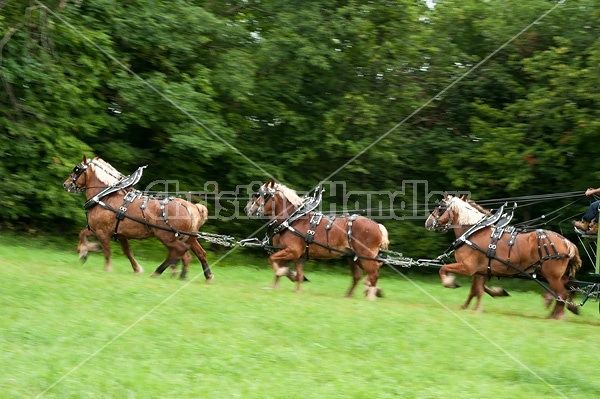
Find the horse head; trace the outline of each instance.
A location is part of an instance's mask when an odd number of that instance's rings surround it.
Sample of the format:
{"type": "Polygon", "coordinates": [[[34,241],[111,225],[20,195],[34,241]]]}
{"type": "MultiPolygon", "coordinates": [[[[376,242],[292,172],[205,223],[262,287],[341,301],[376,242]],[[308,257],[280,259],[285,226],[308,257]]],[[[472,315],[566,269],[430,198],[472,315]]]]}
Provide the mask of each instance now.
{"type": "Polygon", "coordinates": [[[456,226],[461,226],[474,225],[483,218],[486,214],[484,209],[470,200],[466,200],[466,197],[459,198],[445,193],[443,198],[431,213],[425,223],[425,228],[431,231],[435,230],[445,232],[456,226]]]}
{"type": "Polygon", "coordinates": [[[70,175],[63,184],[63,188],[70,193],[77,193],[85,190],[88,181],[87,176],[88,167],[92,161],[87,159],[85,155],[83,157],[83,161],[74,167],[70,175]]]}
{"type": "Polygon", "coordinates": [[[441,231],[445,232],[449,230],[452,225],[452,221],[453,217],[451,209],[452,200],[454,197],[450,195],[445,193],[443,198],[438,202],[438,206],[435,207],[427,219],[425,223],[425,228],[430,231],[441,231]]]}
{"type": "Polygon", "coordinates": [[[253,193],[246,206],[245,211],[248,216],[256,216],[261,217],[266,215],[273,217],[284,217],[294,210],[303,205],[304,200],[293,190],[282,184],[278,183],[275,180],[271,179],[261,186],[257,192],[253,193]]]}
{"type": "Polygon", "coordinates": [[[260,187],[257,192],[253,193],[244,209],[246,214],[249,216],[256,216],[260,217],[273,214],[274,206],[274,199],[278,189],[279,185],[274,179],[270,179],[260,187]]]}

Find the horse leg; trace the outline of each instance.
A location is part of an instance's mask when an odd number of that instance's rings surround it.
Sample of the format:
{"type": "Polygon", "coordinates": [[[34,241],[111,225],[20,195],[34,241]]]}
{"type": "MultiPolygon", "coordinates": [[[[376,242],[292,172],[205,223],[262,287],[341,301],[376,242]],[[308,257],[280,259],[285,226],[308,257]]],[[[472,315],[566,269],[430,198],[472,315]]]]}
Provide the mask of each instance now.
{"type": "Polygon", "coordinates": [[[170,242],[162,242],[169,248],[167,259],[160,265],[157,268],[151,277],[156,277],[161,275],[167,267],[176,265],[184,256],[188,250],[190,246],[179,240],[175,240],[170,242]]]}
{"type": "Polygon", "coordinates": [[[577,315],[579,315],[579,306],[578,306],[572,302],[577,292],[573,291],[569,291],[568,293],[567,300],[567,309],[573,313],[577,315]]]}
{"type": "Polygon", "coordinates": [[[89,252],[93,252],[101,250],[100,244],[94,242],[90,242],[87,238],[91,236],[96,236],[90,229],[86,227],[79,233],[79,242],[77,248],[77,253],[79,254],[79,258],[82,260],[84,264],[87,259],[89,252]]]}
{"type": "Polygon", "coordinates": [[[455,276],[450,273],[455,273],[465,275],[470,275],[475,274],[468,270],[466,266],[462,263],[456,262],[458,263],[447,264],[443,265],[439,270],[441,281],[443,286],[447,288],[457,288],[461,286],[455,282],[455,276]]]}
{"type": "Polygon", "coordinates": [[[368,275],[365,280],[366,288],[366,300],[373,300],[377,297],[382,297],[381,290],[377,285],[377,283],[379,276],[379,269],[382,263],[377,261],[365,260],[363,259],[361,262],[362,267],[368,275]]]}
{"type": "Polygon", "coordinates": [[[300,255],[295,256],[290,249],[285,248],[269,256],[269,261],[274,271],[275,276],[274,281],[271,288],[277,288],[279,281],[280,277],[285,276],[289,274],[289,269],[286,265],[289,260],[298,259],[300,255]]]}
{"type": "Polygon", "coordinates": [[[475,297],[477,298],[475,306],[472,311],[482,312],[481,301],[483,295],[486,278],[484,275],[476,274],[473,277],[471,286],[469,294],[465,303],[461,307],[462,309],[466,309],[469,307],[471,300],[475,297]]]}
{"type": "Polygon", "coordinates": [[[358,283],[362,277],[362,272],[360,267],[359,264],[350,257],[348,259],[348,263],[349,263],[352,275],[352,282],[351,286],[349,290],[346,294],[345,296],[348,297],[352,297],[353,294],[356,287],[358,283]]]}
{"type": "Polygon", "coordinates": [[[170,265],[171,271],[170,269],[171,274],[170,276],[171,278],[175,278],[176,277],[178,272],[177,269],[177,264],[172,264],[170,265]]]}
{"type": "Polygon", "coordinates": [[[199,243],[195,237],[191,237],[188,241],[192,250],[201,263],[203,268],[203,272],[206,280],[208,283],[214,279],[214,275],[212,274],[211,270],[207,261],[206,252],[202,246],[199,243]]]}
{"type": "Polygon", "coordinates": [[[167,258],[164,262],[159,265],[155,271],[151,276],[152,277],[157,277],[161,275],[167,267],[175,265],[178,263],[179,259],[173,259],[167,258]]]}
{"type": "Polygon", "coordinates": [[[133,269],[135,274],[141,274],[143,271],[143,269],[138,263],[134,257],[129,243],[127,239],[123,237],[119,237],[118,240],[121,245],[122,248],[124,253],[129,260],[133,269]]]}
{"type": "Polygon", "coordinates": [[[575,287],[571,284],[569,282],[570,278],[566,275],[563,275],[561,279],[562,282],[566,289],[568,293],[567,300],[567,309],[573,313],[577,315],[579,314],[579,306],[573,303],[573,299],[574,299],[576,294],[575,287]]]}
{"type": "Polygon", "coordinates": [[[185,279],[189,265],[192,259],[192,255],[187,250],[182,257],[182,270],[180,274],[180,279],[185,279]]]}
{"type": "Polygon", "coordinates": [[[105,259],[105,265],[104,269],[108,272],[112,272],[113,270],[111,265],[111,261],[110,257],[111,255],[110,240],[110,235],[106,234],[102,232],[97,232],[96,235],[100,243],[105,259]]]}
{"type": "Polygon", "coordinates": [[[561,279],[550,275],[549,276],[545,276],[548,281],[550,287],[558,297],[563,300],[556,300],[554,308],[549,316],[549,317],[557,320],[561,320],[565,318],[564,309],[565,305],[565,301],[568,297],[567,291],[561,279]]]}
{"type": "Polygon", "coordinates": [[[295,292],[297,293],[301,293],[301,286],[304,280],[304,266],[307,260],[303,257],[298,259],[295,262],[295,267],[297,275],[296,276],[297,280],[296,283],[296,288],[295,292]]]}

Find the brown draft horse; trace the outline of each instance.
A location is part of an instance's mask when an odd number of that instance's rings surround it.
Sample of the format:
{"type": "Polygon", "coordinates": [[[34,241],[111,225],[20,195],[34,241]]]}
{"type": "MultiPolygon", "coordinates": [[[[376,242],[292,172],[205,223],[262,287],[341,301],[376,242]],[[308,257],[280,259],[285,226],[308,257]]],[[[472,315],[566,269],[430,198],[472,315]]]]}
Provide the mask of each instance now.
{"type": "Polygon", "coordinates": [[[206,258],[206,253],[197,240],[196,235],[208,216],[207,208],[200,204],[194,204],[179,198],[156,198],[144,196],[129,189],[122,189],[95,200],[95,196],[108,187],[115,186],[124,176],[105,161],[97,157],[88,161],[84,155],[83,161],[74,168],[72,174],[63,182],[63,187],[69,192],[74,193],[85,191],[88,202],[95,201],[88,211],[88,226],[80,232],[80,241],[77,249],[81,257],[87,256],[87,251],[94,250],[95,246],[86,239],[90,236],[97,236],[105,257],[105,271],[112,271],[110,256],[110,240],[113,236],[121,245],[132,266],[135,273],[142,273],[142,269],[133,256],[127,239],[144,239],[154,236],[168,248],[168,257],[156,270],[152,276],[158,276],[169,266],[176,266],[181,259],[183,265],[180,278],[185,278],[191,259],[190,248],[202,263],[206,280],[210,281],[213,277],[206,258]],[[128,193],[133,195],[131,201],[124,199],[128,193]],[[117,218],[118,212],[122,214],[122,219],[117,218]]]}
{"type": "MultiPolygon", "coordinates": [[[[495,276],[514,276],[523,272],[534,272],[540,274],[548,281],[549,287],[560,299],[555,301],[555,306],[549,317],[556,319],[564,319],[564,307],[568,294],[565,283],[569,276],[573,276],[582,264],[577,247],[567,239],[552,231],[542,230],[517,233],[514,237],[514,243],[510,244],[513,234],[503,234],[496,243],[495,256],[489,257],[486,251],[492,242],[492,227],[485,227],[472,234],[468,239],[469,243],[465,243],[457,247],[455,253],[456,262],[442,266],[439,271],[443,287],[456,288],[453,273],[471,276],[495,276]]],[[[460,198],[447,195],[433,211],[424,224],[427,230],[445,231],[452,227],[457,238],[480,220],[482,215],[460,198]]],[[[568,309],[576,314],[579,309],[569,302],[568,309]]],[[[482,293],[477,293],[479,302],[482,293]]]]}
{"type": "Polygon", "coordinates": [[[380,268],[383,263],[376,258],[381,249],[386,249],[389,244],[387,231],[384,226],[362,216],[332,218],[312,211],[296,218],[297,211],[305,202],[295,191],[270,179],[258,189],[246,205],[245,211],[248,216],[269,217],[275,225],[274,230],[279,234],[276,243],[279,250],[269,257],[269,262],[274,270],[275,278],[272,287],[277,287],[280,276],[290,276],[289,269],[285,266],[289,260],[295,263],[296,274],[292,276],[296,284],[296,292],[301,292],[301,285],[304,280],[303,268],[307,259],[332,259],[346,257],[350,265],[353,279],[351,286],[346,296],[352,296],[358,282],[362,277],[361,268],[367,275],[365,282],[367,299],[372,300],[381,293],[377,283],[380,268]],[[315,215],[320,220],[316,225],[311,220],[315,215]]]}

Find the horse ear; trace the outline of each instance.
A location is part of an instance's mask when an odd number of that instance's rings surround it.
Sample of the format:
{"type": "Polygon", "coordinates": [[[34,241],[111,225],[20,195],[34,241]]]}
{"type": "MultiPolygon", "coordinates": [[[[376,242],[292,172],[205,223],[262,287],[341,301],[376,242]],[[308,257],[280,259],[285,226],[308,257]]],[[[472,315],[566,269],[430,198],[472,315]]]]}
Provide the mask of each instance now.
{"type": "Polygon", "coordinates": [[[459,198],[463,201],[466,201],[467,197],[466,195],[463,195],[459,198]]]}
{"type": "Polygon", "coordinates": [[[443,195],[444,199],[448,199],[450,196],[450,194],[446,191],[444,191],[443,195]]]}
{"type": "Polygon", "coordinates": [[[266,183],[266,187],[269,188],[274,188],[275,184],[276,184],[274,179],[269,179],[266,183]]]}
{"type": "Polygon", "coordinates": [[[85,155],[83,155],[83,163],[87,163],[87,159],[85,155]]]}

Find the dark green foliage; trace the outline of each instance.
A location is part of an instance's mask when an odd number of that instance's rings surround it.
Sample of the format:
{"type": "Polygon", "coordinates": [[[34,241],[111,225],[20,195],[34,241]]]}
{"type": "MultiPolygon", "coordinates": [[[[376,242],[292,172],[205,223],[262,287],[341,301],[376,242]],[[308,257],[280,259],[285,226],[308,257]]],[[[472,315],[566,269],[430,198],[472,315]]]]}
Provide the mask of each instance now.
{"type": "MultiPolygon", "coordinates": [[[[58,223],[75,232],[85,224],[81,198],[64,193],[61,184],[82,155],[102,157],[126,174],[147,163],[143,184],[158,180],[177,180],[182,191],[201,191],[207,181],[218,182],[221,191],[273,176],[299,191],[312,189],[323,179],[346,182],[347,190],[402,190],[404,181],[427,180],[429,190],[470,190],[476,200],[579,190],[600,185],[595,148],[600,127],[599,106],[600,69],[599,8],[593,0],[562,4],[524,32],[520,32],[556,4],[540,0],[524,2],[440,1],[433,10],[420,1],[232,1],[228,2],[84,0],[40,4],[24,0],[0,3],[0,197],[4,206],[0,221],[46,229],[58,223]],[[473,72],[465,73],[490,54],[495,54],[473,72]]],[[[404,220],[388,224],[394,248],[416,257],[437,255],[448,242],[422,230],[422,220],[404,220]]],[[[207,230],[241,236],[251,233],[260,224],[247,220],[212,221],[207,224],[207,230]]],[[[438,197],[408,194],[397,201],[421,212],[438,197]]]]}

